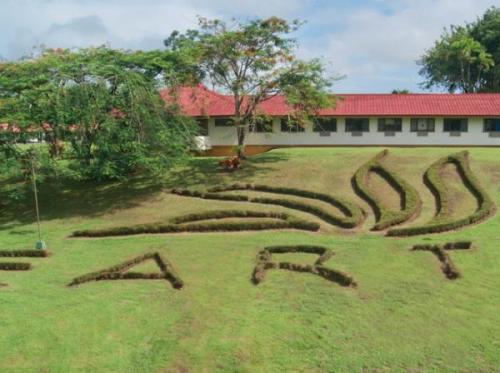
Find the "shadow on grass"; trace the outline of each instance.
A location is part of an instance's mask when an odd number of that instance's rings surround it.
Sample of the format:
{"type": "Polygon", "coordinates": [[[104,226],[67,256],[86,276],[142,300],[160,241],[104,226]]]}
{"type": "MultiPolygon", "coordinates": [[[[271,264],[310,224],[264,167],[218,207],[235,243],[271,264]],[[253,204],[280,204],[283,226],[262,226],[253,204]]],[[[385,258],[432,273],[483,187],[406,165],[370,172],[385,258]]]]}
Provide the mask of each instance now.
{"type": "Polygon", "coordinates": [[[275,170],[268,165],[287,160],[288,155],[280,153],[269,152],[250,157],[243,162],[242,169],[232,172],[222,171],[219,161],[224,158],[202,157],[193,158],[183,167],[169,172],[168,177],[163,181],[163,185],[168,188],[179,187],[190,188],[194,188],[198,187],[202,188],[227,182],[231,182],[245,180],[251,181],[256,174],[265,174],[275,170]]]}
{"type": "MultiPolygon", "coordinates": [[[[232,173],[222,171],[218,163],[220,159],[214,158],[193,157],[184,164],[171,170],[163,177],[134,177],[124,181],[100,182],[93,182],[62,180],[47,181],[39,186],[39,203],[42,220],[48,220],[78,217],[91,217],[110,213],[116,210],[133,208],[153,198],[163,190],[175,187],[198,188],[205,188],[225,182],[240,180],[249,180],[258,173],[267,173],[273,170],[269,164],[286,160],[287,156],[280,154],[267,153],[252,157],[245,161],[242,169],[232,173]]],[[[19,200],[3,201],[0,213],[0,230],[10,230],[23,225],[35,222],[33,194],[29,191],[19,200]]],[[[19,230],[10,233],[22,235],[26,231],[19,230]]]]}

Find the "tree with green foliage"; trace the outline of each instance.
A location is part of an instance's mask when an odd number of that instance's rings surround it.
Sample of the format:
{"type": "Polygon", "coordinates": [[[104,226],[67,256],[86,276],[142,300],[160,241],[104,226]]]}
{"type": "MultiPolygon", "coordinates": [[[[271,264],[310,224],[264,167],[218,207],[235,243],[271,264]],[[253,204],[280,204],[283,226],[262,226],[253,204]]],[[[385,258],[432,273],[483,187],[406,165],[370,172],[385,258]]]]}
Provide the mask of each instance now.
{"type": "Polygon", "coordinates": [[[239,155],[244,155],[245,138],[250,126],[261,116],[258,109],[262,103],[278,95],[283,95],[292,109],[290,115],[294,121],[300,125],[321,108],[334,106],[334,98],[327,91],[334,79],[325,76],[325,69],[319,60],[304,61],[297,58],[296,53],[297,42],[290,35],[299,28],[300,22],[296,21],[288,22],[275,16],[267,19],[258,19],[247,21],[234,20],[229,24],[223,21],[199,18],[199,30],[189,30],[183,34],[175,31],[164,41],[168,51],[183,51],[199,61],[200,75],[213,86],[234,97],[234,115],[232,119],[237,132],[239,155]]]}
{"type": "Polygon", "coordinates": [[[422,66],[420,73],[425,79],[422,85],[424,88],[441,87],[451,92],[460,91],[467,93],[482,92],[500,92],[500,9],[494,7],[487,10],[483,17],[464,26],[452,26],[442,34],[441,39],[435,42],[434,46],[425,53],[419,62],[422,66]]]}
{"type": "Polygon", "coordinates": [[[495,65],[483,74],[484,82],[482,90],[488,92],[500,92],[500,8],[492,7],[486,11],[484,15],[470,26],[470,35],[481,44],[492,57],[495,65]]]}
{"type": "Polygon", "coordinates": [[[0,65],[0,121],[12,123],[26,132],[35,128],[44,130],[54,149],[52,154],[57,157],[59,140],[64,139],[71,144],[73,167],[81,177],[97,179],[123,177],[138,170],[159,171],[187,153],[195,130],[190,119],[178,115],[174,106],[167,107],[159,94],[158,89],[166,84],[178,84],[195,79],[196,70],[178,53],[163,51],[141,52],[128,52],[99,47],[74,51],[58,49],[45,51],[35,58],[0,65]]]}

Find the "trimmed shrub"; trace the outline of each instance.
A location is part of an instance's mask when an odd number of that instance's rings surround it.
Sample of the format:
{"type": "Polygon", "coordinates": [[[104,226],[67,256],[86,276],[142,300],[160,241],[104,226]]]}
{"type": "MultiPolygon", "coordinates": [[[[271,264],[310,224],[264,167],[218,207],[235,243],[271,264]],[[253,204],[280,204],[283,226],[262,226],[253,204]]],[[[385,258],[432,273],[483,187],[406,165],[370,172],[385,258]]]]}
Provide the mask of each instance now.
{"type": "Polygon", "coordinates": [[[381,159],[389,153],[387,149],[377,155],[358,169],[352,179],[353,188],[360,197],[367,201],[373,209],[376,219],[376,223],[372,229],[377,231],[386,229],[392,226],[400,224],[407,221],[414,216],[419,213],[421,206],[421,201],[417,191],[406,181],[388,169],[381,163],[381,159]],[[371,190],[367,187],[367,180],[370,172],[376,173],[380,176],[390,185],[394,188],[399,195],[401,200],[401,210],[395,211],[387,209],[371,190]]]}
{"type": "Polygon", "coordinates": [[[281,246],[271,246],[264,249],[271,254],[294,253],[302,253],[315,254],[320,256],[315,263],[315,265],[322,265],[334,255],[333,251],[327,248],[322,246],[304,245],[296,245],[294,246],[285,245],[281,246]]]}
{"type": "MultiPolygon", "coordinates": [[[[473,248],[472,242],[470,241],[458,241],[454,242],[450,242],[445,244],[441,246],[440,247],[445,250],[468,250],[473,248]]],[[[412,249],[414,251],[432,251],[432,249],[437,245],[423,244],[417,244],[419,245],[414,245],[412,249]]]]}
{"type": "Polygon", "coordinates": [[[206,199],[220,200],[229,201],[247,201],[250,199],[246,196],[240,195],[225,195],[216,193],[202,192],[185,189],[171,189],[171,193],[176,195],[192,197],[206,199]]]}
{"type": "Polygon", "coordinates": [[[141,234],[170,233],[193,232],[218,232],[247,231],[281,229],[295,229],[309,231],[315,231],[319,230],[319,224],[301,219],[284,213],[268,212],[262,212],[238,210],[217,210],[204,213],[185,215],[172,219],[173,223],[158,223],[93,230],[83,230],[73,232],[72,237],[94,237],[117,236],[141,234]],[[277,221],[227,222],[208,222],[196,223],[196,221],[202,220],[232,218],[230,217],[245,218],[266,218],[277,219],[277,221]]]}
{"type": "Polygon", "coordinates": [[[50,256],[50,252],[46,250],[0,250],[0,257],[46,257],[50,256]]]}
{"type": "Polygon", "coordinates": [[[449,250],[466,250],[472,248],[472,243],[467,241],[461,242],[455,242],[447,243],[443,245],[417,245],[413,246],[412,251],[430,251],[437,257],[441,264],[441,269],[442,271],[448,279],[456,279],[461,277],[461,273],[455,265],[446,251],[449,250]]]}
{"type": "Polygon", "coordinates": [[[330,281],[335,282],[342,286],[347,286],[356,287],[357,285],[352,277],[340,271],[324,267],[323,263],[330,259],[334,254],[331,250],[321,246],[299,245],[297,246],[275,246],[267,247],[258,253],[256,265],[252,274],[252,282],[256,285],[264,281],[268,270],[273,269],[282,269],[300,272],[306,272],[318,275],[330,281]],[[285,262],[272,262],[272,254],[295,253],[307,253],[321,255],[313,265],[306,265],[302,264],[285,262]]]}
{"type": "Polygon", "coordinates": [[[178,189],[172,190],[172,193],[183,196],[188,196],[207,199],[212,199],[236,201],[243,201],[266,204],[277,205],[309,213],[314,215],[331,224],[346,228],[353,228],[358,226],[364,221],[365,215],[362,209],[355,204],[346,200],[321,193],[292,188],[267,186],[267,185],[235,183],[211,188],[206,192],[202,192],[178,189]],[[345,216],[336,216],[319,207],[313,206],[304,202],[300,202],[291,200],[259,197],[260,198],[253,198],[242,195],[235,195],[223,194],[221,192],[243,190],[256,191],[279,194],[289,195],[318,200],[329,204],[339,209],[345,216]]]}
{"type": "Polygon", "coordinates": [[[0,270],[7,271],[23,271],[30,270],[33,268],[32,267],[30,263],[10,262],[0,262],[0,270]]]}
{"type": "Polygon", "coordinates": [[[387,236],[407,236],[425,234],[438,233],[461,228],[484,220],[495,213],[496,209],[493,201],[477,180],[470,167],[469,163],[468,152],[464,151],[440,159],[430,166],[424,176],[424,181],[434,195],[436,202],[436,213],[434,218],[426,224],[419,226],[388,230],[387,236]],[[474,213],[466,217],[449,221],[449,203],[450,193],[440,175],[440,170],[448,163],[456,165],[457,169],[464,184],[467,188],[474,196],[478,203],[478,208],[474,213]]]}
{"type": "Polygon", "coordinates": [[[282,220],[286,220],[288,216],[286,214],[275,212],[262,212],[258,211],[236,210],[215,210],[206,212],[189,214],[175,217],[170,220],[173,224],[181,224],[194,222],[198,221],[214,219],[237,218],[273,218],[282,220]]]}
{"type": "Polygon", "coordinates": [[[314,268],[318,275],[330,281],[335,282],[342,286],[347,287],[357,287],[357,284],[352,276],[340,271],[322,266],[316,266],[314,268]]]}
{"type": "Polygon", "coordinates": [[[157,280],[164,279],[170,282],[173,288],[180,289],[184,286],[183,282],[175,272],[171,264],[158,253],[154,252],[145,254],[120,264],[100,271],[94,272],[75,278],[68,286],[73,286],[92,281],[115,280],[157,280]],[[149,273],[127,272],[126,271],[136,265],[150,259],[155,261],[161,271],[158,273],[149,273]]]}

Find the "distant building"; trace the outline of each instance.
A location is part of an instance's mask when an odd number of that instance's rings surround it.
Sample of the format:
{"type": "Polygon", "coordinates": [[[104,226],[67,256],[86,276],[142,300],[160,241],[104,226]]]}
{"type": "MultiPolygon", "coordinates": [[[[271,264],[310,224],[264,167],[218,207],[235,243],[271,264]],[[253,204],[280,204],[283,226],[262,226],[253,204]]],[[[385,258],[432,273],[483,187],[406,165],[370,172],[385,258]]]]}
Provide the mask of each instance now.
{"type": "MultiPolygon", "coordinates": [[[[256,123],[251,127],[246,139],[247,151],[251,153],[278,147],[305,146],[500,146],[500,94],[336,94],[337,100],[336,107],[321,110],[311,123],[304,126],[291,123],[288,116],[291,111],[283,96],[276,96],[262,103],[259,108],[259,113],[268,117],[268,121],[256,123]]],[[[234,106],[232,96],[222,95],[200,85],[196,87],[182,87],[174,94],[183,114],[194,117],[199,121],[203,137],[198,138],[199,147],[213,154],[225,154],[237,144],[236,129],[230,119],[234,114],[234,106]]],[[[165,90],[160,93],[165,100],[171,101],[174,96],[165,90]]]]}

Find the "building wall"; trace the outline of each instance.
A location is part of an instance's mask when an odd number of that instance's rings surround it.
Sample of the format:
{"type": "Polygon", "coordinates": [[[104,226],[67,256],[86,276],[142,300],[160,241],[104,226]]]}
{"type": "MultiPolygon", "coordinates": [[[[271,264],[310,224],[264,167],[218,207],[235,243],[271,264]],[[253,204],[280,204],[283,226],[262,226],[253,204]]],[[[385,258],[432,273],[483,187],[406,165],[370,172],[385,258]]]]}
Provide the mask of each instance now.
{"type": "MultiPolygon", "coordinates": [[[[313,132],[312,125],[306,126],[305,132],[293,133],[283,133],[280,129],[280,118],[273,118],[273,133],[248,133],[246,139],[246,145],[289,146],[307,146],[350,145],[427,146],[434,146],[438,145],[449,146],[471,145],[476,146],[500,146],[500,137],[490,137],[489,133],[483,132],[483,118],[468,118],[468,132],[462,133],[458,136],[451,136],[449,132],[443,132],[443,118],[435,118],[435,132],[429,132],[427,137],[418,136],[416,132],[410,132],[410,118],[403,118],[402,132],[396,132],[394,136],[385,136],[384,132],[377,132],[377,117],[370,117],[370,132],[365,132],[360,136],[354,136],[350,133],[345,131],[345,118],[337,118],[337,132],[332,132],[330,136],[322,136],[317,132],[313,132]]],[[[233,146],[237,144],[235,127],[215,127],[213,118],[209,118],[209,142],[211,146],[233,146]]]]}

